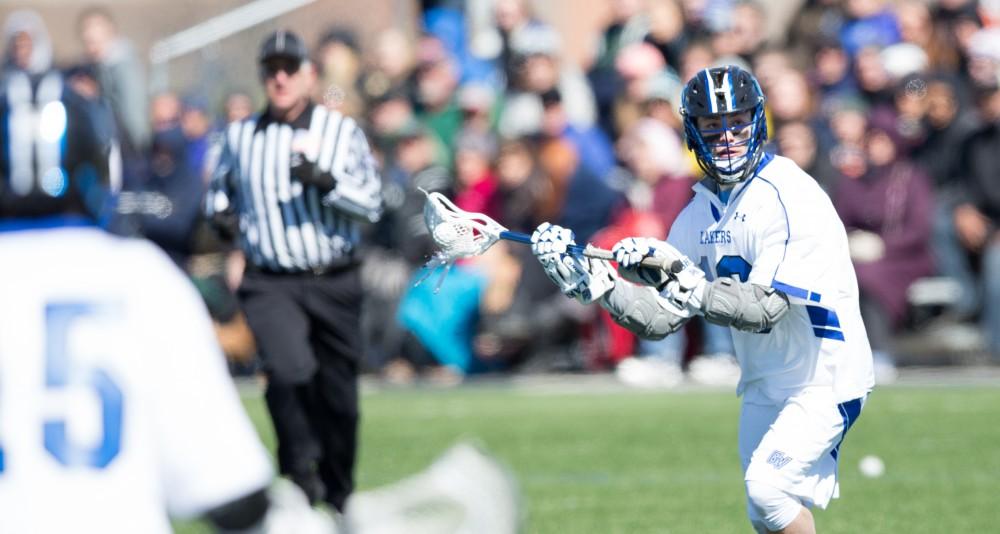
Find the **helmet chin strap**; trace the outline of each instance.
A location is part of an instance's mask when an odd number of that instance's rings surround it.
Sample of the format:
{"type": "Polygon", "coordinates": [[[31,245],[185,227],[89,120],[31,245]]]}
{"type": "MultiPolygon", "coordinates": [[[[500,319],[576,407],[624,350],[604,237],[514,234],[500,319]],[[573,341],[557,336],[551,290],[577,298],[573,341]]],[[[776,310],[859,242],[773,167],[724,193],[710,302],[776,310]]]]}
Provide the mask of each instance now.
{"type": "Polygon", "coordinates": [[[745,171],[744,167],[747,162],[748,156],[744,155],[735,158],[725,157],[713,158],[714,166],[720,180],[724,184],[734,184],[741,180],[738,179],[745,171]],[[739,168],[739,171],[731,171],[735,168],[739,168]]]}
{"type": "Polygon", "coordinates": [[[720,174],[736,174],[735,172],[729,173],[725,172],[726,169],[740,168],[747,160],[747,156],[745,154],[737,157],[718,157],[713,159],[717,168],[721,170],[720,174]]]}

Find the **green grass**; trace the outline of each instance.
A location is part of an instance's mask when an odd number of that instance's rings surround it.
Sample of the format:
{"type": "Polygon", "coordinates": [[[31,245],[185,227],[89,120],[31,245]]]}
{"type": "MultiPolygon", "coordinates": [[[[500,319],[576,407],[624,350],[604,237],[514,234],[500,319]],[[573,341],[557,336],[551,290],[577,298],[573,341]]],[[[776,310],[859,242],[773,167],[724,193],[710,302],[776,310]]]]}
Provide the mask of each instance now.
{"type": "MultiPolygon", "coordinates": [[[[379,392],[364,396],[360,455],[357,477],[361,490],[383,485],[424,468],[451,443],[466,438],[478,441],[512,469],[519,481],[526,502],[526,533],[751,532],[745,518],[740,468],[735,446],[738,400],[727,392],[572,394],[539,395],[494,388],[466,388],[447,391],[425,390],[379,392]]],[[[1000,388],[881,388],[870,399],[861,418],[851,431],[842,451],[841,480],[842,498],[833,502],[829,510],[816,512],[818,531],[825,534],[967,532],[998,532],[1000,519],[1000,388]],[[887,474],[877,479],[862,478],[856,466],[864,454],[876,454],[885,460],[887,474]]],[[[246,399],[248,409],[268,445],[273,447],[273,437],[261,399],[246,399]]],[[[204,532],[198,525],[182,525],[177,532],[188,534],[204,532]]]]}

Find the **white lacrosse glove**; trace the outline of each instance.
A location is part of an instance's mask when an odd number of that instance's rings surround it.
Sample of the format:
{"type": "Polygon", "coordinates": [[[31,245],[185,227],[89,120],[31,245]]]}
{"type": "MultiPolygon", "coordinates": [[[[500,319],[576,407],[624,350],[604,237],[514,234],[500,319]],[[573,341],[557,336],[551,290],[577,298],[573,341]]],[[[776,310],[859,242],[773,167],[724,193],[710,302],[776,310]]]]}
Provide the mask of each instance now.
{"type": "Polygon", "coordinates": [[[618,272],[625,279],[636,284],[650,286],[662,290],[664,285],[669,281],[669,274],[661,269],[648,267],[641,265],[642,260],[648,257],[652,257],[662,260],[667,258],[669,250],[660,250],[660,245],[665,245],[673,250],[674,255],[669,257],[675,258],[680,254],[664,242],[655,239],[638,237],[630,237],[622,240],[615,244],[612,250],[615,260],[619,266],[618,272]]]}
{"type": "Polygon", "coordinates": [[[689,263],[680,273],[672,274],[665,287],[661,292],[661,296],[671,301],[674,305],[688,309],[691,313],[702,314],[702,308],[703,296],[707,283],[704,272],[700,268],[689,263]]]}
{"type": "Polygon", "coordinates": [[[583,303],[590,303],[598,299],[614,287],[614,276],[610,268],[604,261],[590,258],[568,252],[568,246],[576,244],[572,230],[545,222],[539,225],[531,237],[532,251],[542,265],[547,275],[559,288],[562,293],[583,303]]]}
{"type": "Polygon", "coordinates": [[[661,292],[662,296],[679,308],[687,308],[692,312],[700,312],[703,291],[706,284],[704,272],[687,257],[667,242],[650,238],[633,238],[624,239],[615,244],[612,251],[619,266],[619,273],[624,278],[635,283],[654,287],[661,292]],[[652,257],[661,260],[681,261],[682,268],[678,273],[668,272],[658,268],[645,267],[641,263],[645,257],[652,257]]]}

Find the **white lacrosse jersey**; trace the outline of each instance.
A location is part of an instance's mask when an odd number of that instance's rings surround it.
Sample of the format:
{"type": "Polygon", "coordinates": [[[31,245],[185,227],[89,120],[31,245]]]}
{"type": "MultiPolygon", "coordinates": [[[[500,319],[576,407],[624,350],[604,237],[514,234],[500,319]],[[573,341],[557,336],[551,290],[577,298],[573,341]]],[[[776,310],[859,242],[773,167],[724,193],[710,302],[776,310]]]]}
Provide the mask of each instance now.
{"type": "Polygon", "coordinates": [[[828,196],[809,175],[785,157],[765,155],[755,176],[733,188],[726,204],[702,182],[694,185],[695,195],[672,225],[668,241],[702,268],[709,279],[726,276],[783,291],[792,303],[790,310],[770,331],[751,333],[732,329],[735,354],[743,372],[737,391],[746,401],[780,402],[801,389],[812,386],[832,386],[838,403],[864,396],[874,385],[871,351],[859,308],[857,279],[849,256],[846,231],[828,196]]]}
{"type": "Polygon", "coordinates": [[[197,515],[267,486],[272,477],[271,463],[242,406],[226,368],[203,303],[187,278],[152,243],[115,237],[71,218],[0,224],[0,533],[170,533],[168,514],[180,517],[197,515]]]}

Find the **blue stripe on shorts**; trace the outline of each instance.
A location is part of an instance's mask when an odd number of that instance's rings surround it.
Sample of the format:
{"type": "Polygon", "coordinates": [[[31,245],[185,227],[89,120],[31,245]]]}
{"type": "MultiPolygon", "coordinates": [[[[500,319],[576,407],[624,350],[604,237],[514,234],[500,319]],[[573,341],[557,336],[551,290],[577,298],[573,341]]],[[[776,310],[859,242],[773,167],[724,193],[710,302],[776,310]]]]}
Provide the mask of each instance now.
{"type": "Polygon", "coordinates": [[[844,428],[840,440],[830,453],[835,460],[838,458],[840,445],[843,441],[846,434],[849,429],[859,417],[863,404],[864,397],[860,397],[837,405],[838,409],[844,421],[844,428]]]}

